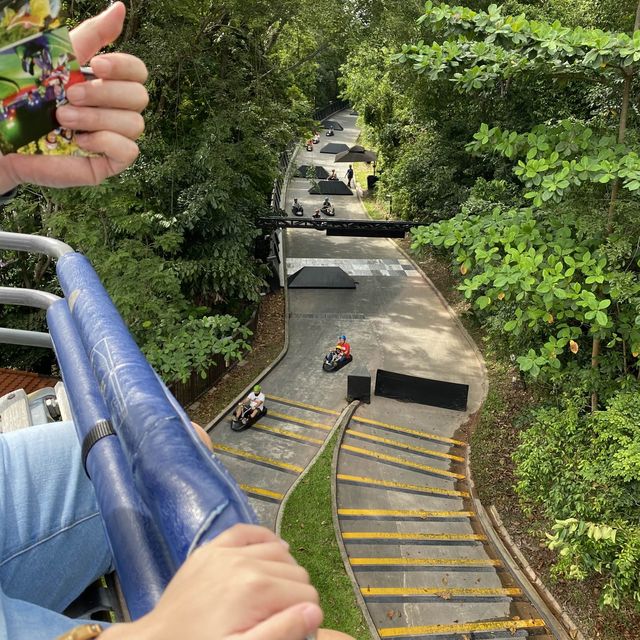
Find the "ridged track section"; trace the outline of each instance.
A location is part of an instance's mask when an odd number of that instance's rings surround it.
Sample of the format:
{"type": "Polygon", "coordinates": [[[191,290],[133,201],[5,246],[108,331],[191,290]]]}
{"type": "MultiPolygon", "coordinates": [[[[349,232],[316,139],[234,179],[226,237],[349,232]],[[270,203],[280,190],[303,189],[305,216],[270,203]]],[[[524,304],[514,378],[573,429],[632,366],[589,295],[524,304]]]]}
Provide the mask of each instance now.
{"type": "Polygon", "coordinates": [[[276,396],[267,396],[268,414],[247,430],[235,433],[225,424],[221,425],[211,433],[214,452],[221,460],[248,496],[262,524],[274,528],[280,504],[289,489],[303,470],[309,465],[328,436],[338,415],[337,411],[276,396]]]}
{"type": "Polygon", "coordinates": [[[478,524],[465,477],[465,442],[420,429],[354,417],[345,432],[340,447],[336,472],[336,506],[342,540],[358,588],[380,638],[427,638],[437,640],[464,640],[529,638],[533,640],[548,640],[552,638],[543,620],[505,568],[478,524]]]}

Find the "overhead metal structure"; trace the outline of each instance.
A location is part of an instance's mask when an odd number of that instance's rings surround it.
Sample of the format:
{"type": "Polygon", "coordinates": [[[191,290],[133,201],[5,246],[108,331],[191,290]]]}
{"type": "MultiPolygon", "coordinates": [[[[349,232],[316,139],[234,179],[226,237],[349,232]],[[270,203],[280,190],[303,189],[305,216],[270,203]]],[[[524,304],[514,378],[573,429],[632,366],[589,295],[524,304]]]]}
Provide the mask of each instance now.
{"type": "Polygon", "coordinates": [[[380,237],[403,238],[408,230],[414,227],[422,226],[424,223],[405,221],[377,221],[358,219],[297,218],[280,216],[272,216],[268,217],[259,217],[258,222],[259,226],[266,230],[289,228],[312,229],[325,232],[330,236],[380,237]]]}

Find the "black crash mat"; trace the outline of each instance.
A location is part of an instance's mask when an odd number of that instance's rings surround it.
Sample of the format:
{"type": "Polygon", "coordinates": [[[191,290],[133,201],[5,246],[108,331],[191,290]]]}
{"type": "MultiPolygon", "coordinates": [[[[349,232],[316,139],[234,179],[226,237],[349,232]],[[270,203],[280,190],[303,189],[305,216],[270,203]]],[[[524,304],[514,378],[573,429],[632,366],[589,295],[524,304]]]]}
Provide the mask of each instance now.
{"type": "Polygon", "coordinates": [[[317,267],[305,266],[295,273],[288,277],[288,286],[290,289],[297,288],[321,288],[344,289],[356,289],[356,283],[352,278],[339,267],[317,267]]]}
{"type": "Polygon", "coordinates": [[[349,147],[345,144],[341,143],[328,143],[321,149],[320,153],[335,154],[339,153],[343,151],[348,151],[349,147]]]}
{"type": "Polygon", "coordinates": [[[323,128],[326,129],[332,129],[336,131],[340,131],[344,130],[343,126],[338,122],[334,120],[326,120],[323,124],[323,128]]]}
{"type": "Polygon", "coordinates": [[[378,369],[376,374],[375,395],[449,409],[461,411],[467,411],[468,385],[417,377],[378,369]]]}
{"type": "Polygon", "coordinates": [[[311,194],[334,195],[353,195],[352,190],[343,182],[339,180],[321,180],[307,191],[311,194]]]}
{"type": "Polygon", "coordinates": [[[329,174],[327,170],[323,167],[319,166],[301,165],[296,172],[295,177],[308,178],[310,174],[315,176],[316,179],[324,179],[328,178],[329,174]]]}

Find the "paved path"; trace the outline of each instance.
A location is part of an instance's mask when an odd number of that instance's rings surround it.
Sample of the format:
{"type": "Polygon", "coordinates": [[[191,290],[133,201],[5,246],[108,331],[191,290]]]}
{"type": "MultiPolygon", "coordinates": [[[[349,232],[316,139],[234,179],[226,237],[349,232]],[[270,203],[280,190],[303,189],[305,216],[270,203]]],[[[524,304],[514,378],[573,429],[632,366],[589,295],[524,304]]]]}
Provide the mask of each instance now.
{"type": "MultiPolygon", "coordinates": [[[[374,397],[371,404],[359,407],[342,440],[337,467],[337,505],[342,541],[370,619],[381,637],[412,637],[465,640],[488,638],[504,640],[515,637],[550,638],[538,613],[529,604],[489,544],[476,519],[464,472],[465,441],[459,436],[460,428],[481,405],[486,393],[486,373],[473,345],[437,292],[388,239],[328,237],[316,230],[289,230],[287,237],[287,265],[290,273],[303,266],[339,266],[359,282],[355,290],[290,290],[290,348],[285,358],[261,383],[270,395],[268,416],[248,432],[234,433],[224,423],[212,432],[215,449],[248,493],[264,524],[274,526],[282,497],[317,452],[345,403],[347,374],[374,374],[377,368],[469,385],[468,411],[460,412],[374,397]],[[323,356],[343,332],[351,344],[355,361],[337,373],[327,374],[320,369],[323,356]]],[[[358,134],[354,117],[344,112],[332,118],[342,123],[345,130],[321,139],[312,152],[300,151],[296,163],[321,165],[343,177],[348,165],[333,163],[333,156],[319,152],[326,142],[354,144],[358,134]]],[[[303,204],[308,218],[325,197],[309,195],[307,179],[292,179],[287,192],[287,211],[296,196],[303,204]]],[[[337,218],[365,218],[362,206],[356,196],[332,196],[337,218]]]]}

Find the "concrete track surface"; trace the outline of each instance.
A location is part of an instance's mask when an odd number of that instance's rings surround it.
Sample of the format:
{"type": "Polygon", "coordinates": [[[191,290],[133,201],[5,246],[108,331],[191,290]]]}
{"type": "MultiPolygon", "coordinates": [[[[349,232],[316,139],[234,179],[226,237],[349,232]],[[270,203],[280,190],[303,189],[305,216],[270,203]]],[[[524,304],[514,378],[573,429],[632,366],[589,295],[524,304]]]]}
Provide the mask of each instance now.
{"type": "MultiPolygon", "coordinates": [[[[261,382],[268,395],[268,415],[246,432],[233,433],[225,420],[210,431],[216,452],[249,496],[263,524],[274,527],[282,499],[297,477],[313,459],[345,405],[348,374],[371,374],[380,369],[470,385],[467,412],[452,411],[373,396],[371,404],[360,406],[344,433],[336,463],[337,515],[345,555],[365,607],[369,622],[381,638],[405,637],[464,640],[528,638],[546,640],[553,638],[539,613],[527,599],[480,527],[471,498],[464,465],[467,444],[458,434],[462,425],[479,409],[487,392],[485,369],[475,347],[437,291],[428,283],[389,239],[328,237],[316,230],[288,230],[286,244],[288,273],[307,265],[339,266],[358,282],[356,290],[296,289],[289,290],[289,349],[283,360],[261,382]],[[343,333],[352,346],[353,362],[334,374],[321,370],[323,356],[343,333]]],[[[332,156],[320,152],[327,142],[354,144],[358,135],[355,116],[346,111],[332,117],[345,127],[330,138],[323,134],[312,152],[299,151],[296,163],[321,165],[344,180],[347,164],[335,164],[332,156]]],[[[309,180],[294,177],[287,189],[287,211],[296,196],[303,205],[308,218],[325,197],[308,194],[309,180]]],[[[366,218],[360,200],[355,196],[330,196],[338,218],[366,218]]]]}

